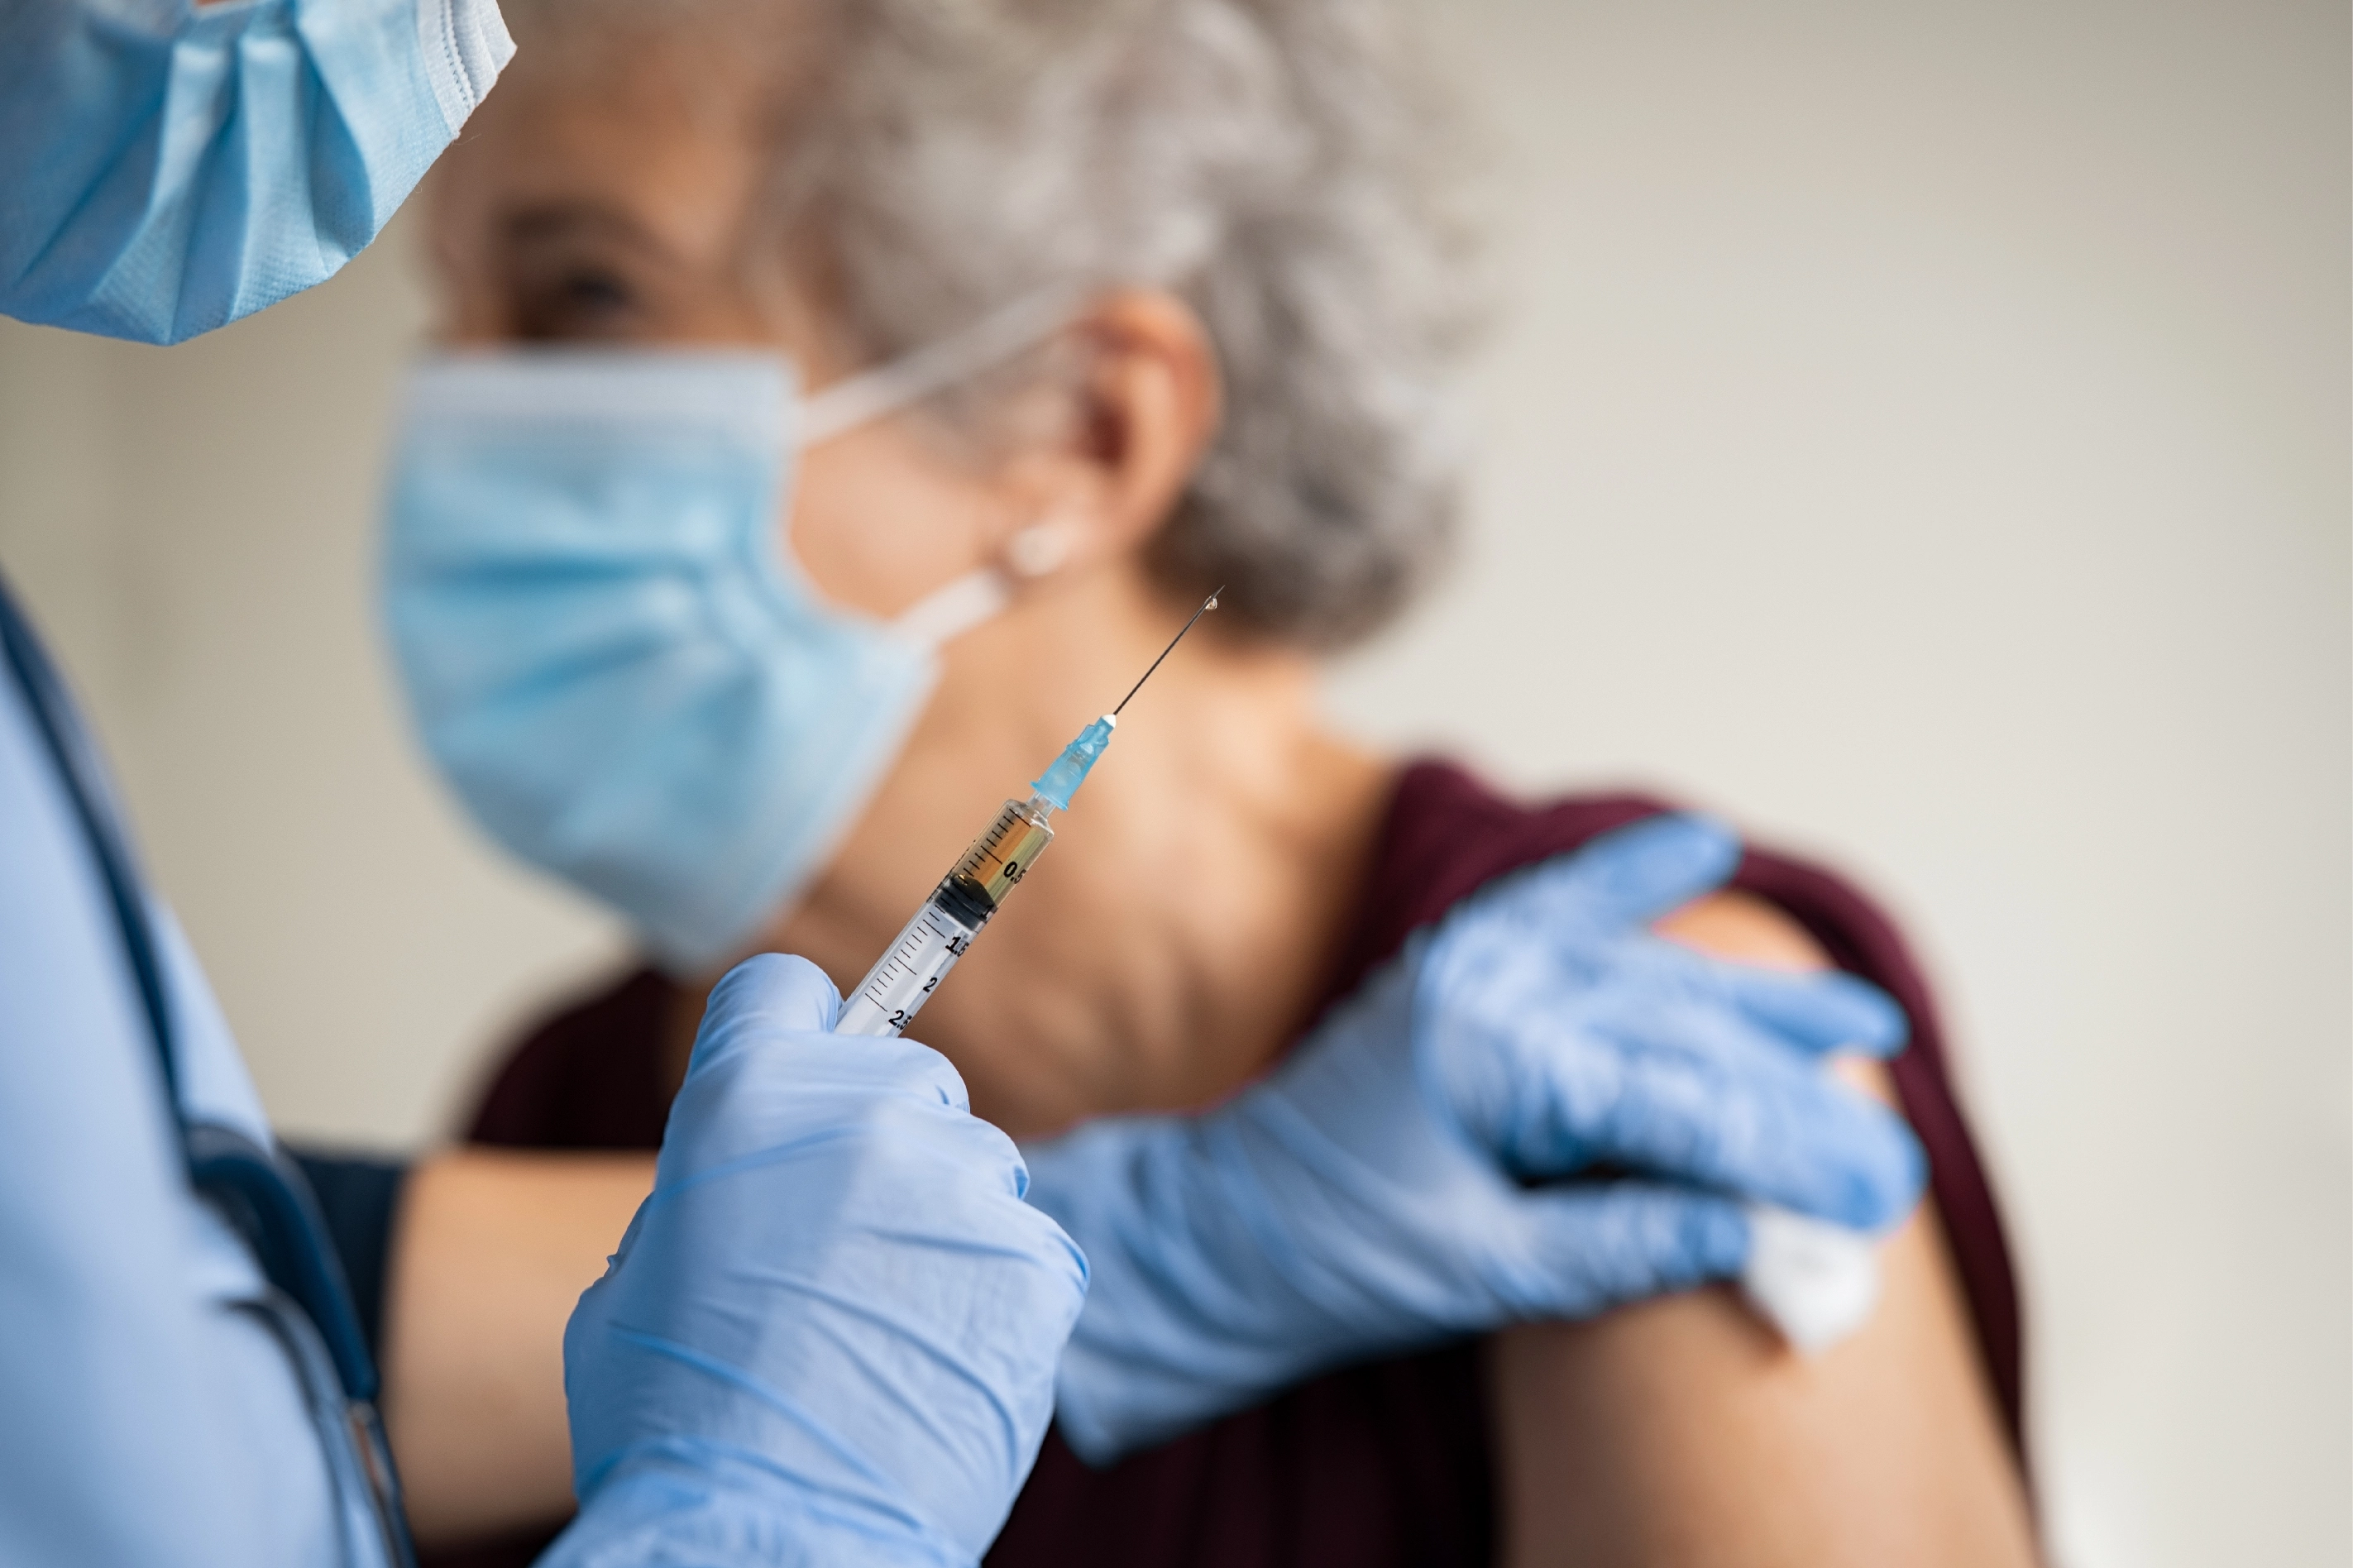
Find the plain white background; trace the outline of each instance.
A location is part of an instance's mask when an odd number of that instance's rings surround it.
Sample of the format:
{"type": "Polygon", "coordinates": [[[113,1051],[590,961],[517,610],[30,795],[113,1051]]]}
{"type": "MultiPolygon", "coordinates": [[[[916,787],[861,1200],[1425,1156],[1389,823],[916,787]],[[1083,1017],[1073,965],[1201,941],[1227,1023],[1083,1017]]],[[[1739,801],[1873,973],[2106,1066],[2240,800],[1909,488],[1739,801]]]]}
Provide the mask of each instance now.
{"type": "MultiPolygon", "coordinates": [[[[1460,750],[1525,789],[1634,783],[1682,794],[1859,873],[1902,911],[1944,987],[2027,1275],[2035,1446],[2059,1560],[2076,1568],[2353,1561],[2353,1020],[2348,1020],[2348,255],[2347,17],[2341,5],[2259,0],[1893,8],[1834,0],[1758,8],[1710,0],[1632,6],[1425,3],[1489,128],[1504,301],[1474,386],[1482,412],[1474,525],[1460,569],[1406,627],[1335,674],[1335,712],[1385,742],[1460,750]]],[[[51,630],[113,751],[153,866],[208,963],[275,1113],[292,1130],[409,1144],[443,1129],[489,1041],[549,988],[593,972],[620,950],[600,918],[494,859],[423,776],[396,720],[366,596],[372,504],[394,380],[425,316],[403,226],[335,284],[192,347],[152,352],[0,324],[0,558],[51,630]]]]}

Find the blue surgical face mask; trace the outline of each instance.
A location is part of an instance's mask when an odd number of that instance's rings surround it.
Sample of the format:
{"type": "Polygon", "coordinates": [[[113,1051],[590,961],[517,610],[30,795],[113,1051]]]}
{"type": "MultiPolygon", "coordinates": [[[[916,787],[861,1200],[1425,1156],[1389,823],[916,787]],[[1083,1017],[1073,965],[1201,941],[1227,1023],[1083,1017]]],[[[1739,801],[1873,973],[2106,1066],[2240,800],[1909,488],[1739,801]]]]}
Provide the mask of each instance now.
{"type": "Polygon", "coordinates": [[[119,337],[165,343],[209,330],[325,279],[371,240],[487,92],[513,49],[493,0],[271,0],[192,8],[185,0],[5,0],[0,20],[0,315],[119,337]]]}
{"type": "Polygon", "coordinates": [[[1057,305],[1018,309],[926,353],[801,399],[787,363],[771,355],[729,352],[537,351],[442,355],[413,372],[390,484],[382,591],[393,652],[426,747],[474,816],[507,849],[601,899],[628,918],[660,960],[689,970],[727,958],[807,885],[879,783],[935,681],[934,646],[1000,608],[1006,586],[993,570],[961,576],[890,625],[824,604],[780,542],[798,448],[915,398],[1035,341],[1068,313],[1057,305]]]}

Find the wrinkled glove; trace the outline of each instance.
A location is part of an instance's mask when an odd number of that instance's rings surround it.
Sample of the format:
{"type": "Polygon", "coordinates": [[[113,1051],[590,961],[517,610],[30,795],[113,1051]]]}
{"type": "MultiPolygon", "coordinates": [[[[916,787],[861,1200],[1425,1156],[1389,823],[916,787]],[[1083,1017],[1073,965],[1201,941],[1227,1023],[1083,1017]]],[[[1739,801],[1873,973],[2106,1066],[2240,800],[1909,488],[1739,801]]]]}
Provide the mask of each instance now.
{"type": "Polygon", "coordinates": [[[1262,1398],[1323,1368],[1527,1320],[1584,1318],[1622,1302],[1740,1275],[1752,1248],[1748,1203],[1765,1203],[1866,1232],[1891,1226],[1917,1200],[1925,1164],[1898,1119],[1821,1072],[1819,1058],[1838,1047],[1889,1055],[1906,1033],[1901,1011],[1879,990],[1843,973],[1790,974],[1719,963],[1649,933],[1648,922],[1719,885],[1738,864],[1738,839],[1705,818],[1655,817],[1493,885],[1463,902],[1331,1014],[1273,1074],[1208,1114],[1109,1119],[1029,1150],[1032,1202],[1058,1218],[1092,1260],[1091,1296],[1059,1373],[1057,1420],[1074,1450],[1095,1463],[1262,1398]],[[1602,1165],[1622,1179],[1559,1182],[1602,1165]]]}
{"type": "Polygon", "coordinates": [[[578,1518],[544,1561],[560,1568],[630,1564],[972,1564],[994,1537],[1035,1457],[1051,1410],[1053,1369],[1086,1289],[1083,1257],[1050,1218],[1023,1202],[1024,1169],[1012,1142],[969,1113],[965,1086],[946,1059],[913,1041],[832,1036],[839,999],[821,972],[800,959],[766,954],[737,966],[714,989],[661,1146],[653,1192],[636,1214],[606,1275],[582,1297],[564,1340],[578,1518]]]}

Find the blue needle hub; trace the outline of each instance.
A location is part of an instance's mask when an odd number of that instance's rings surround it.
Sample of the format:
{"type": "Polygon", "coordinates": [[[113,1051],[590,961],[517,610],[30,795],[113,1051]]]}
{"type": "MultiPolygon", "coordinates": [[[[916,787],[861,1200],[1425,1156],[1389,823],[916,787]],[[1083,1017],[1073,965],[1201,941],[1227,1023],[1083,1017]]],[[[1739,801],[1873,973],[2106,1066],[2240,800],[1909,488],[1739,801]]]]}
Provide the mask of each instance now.
{"type": "Polygon", "coordinates": [[[1035,795],[1051,804],[1057,810],[1068,810],[1071,798],[1109,744],[1116,721],[1115,715],[1106,714],[1092,722],[1065,747],[1058,758],[1031,786],[1035,795]]]}

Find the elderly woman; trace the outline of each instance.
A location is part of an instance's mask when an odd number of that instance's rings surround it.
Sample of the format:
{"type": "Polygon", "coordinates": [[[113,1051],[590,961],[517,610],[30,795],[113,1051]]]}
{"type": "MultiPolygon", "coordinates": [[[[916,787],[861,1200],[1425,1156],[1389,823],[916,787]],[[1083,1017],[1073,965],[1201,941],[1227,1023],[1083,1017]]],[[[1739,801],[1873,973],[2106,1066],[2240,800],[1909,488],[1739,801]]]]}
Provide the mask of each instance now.
{"type": "MultiPolygon", "coordinates": [[[[516,465],[564,471],[598,417],[638,448],[642,508],[669,531],[557,540],[511,468],[399,504],[489,520],[473,567],[496,581],[510,550],[568,560],[527,595],[404,605],[396,571],[393,625],[434,753],[495,833],[628,912],[661,960],[544,1023],[506,1060],[474,1123],[483,1143],[611,1151],[655,1144],[711,980],[740,952],[780,947],[853,985],[1001,799],[1125,689],[1198,598],[1222,585],[1224,606],[1147,687],[1044,863],[924,1011],[917,1032],[962,1070],[977,1112],[1030,1141],[1108,1115],[1213,1107],[1281,1061],[1307,1024],[1482,884],[1658,808],[1623,796],[1514,805],[1451,766],[1370,756],[1318,724],[1315,659],[1386,625],[1441,556],[1455,507],[1460,434],[1438,386],[1463,327],[1462,253],[1402,43],[1375,8],[1329,0],[517,0],[518,61],[437,175],[432,237],[452,342],[708,349],[632,383],[571,375],[559,355],[508,386],[477,376],[437,409],[445,431],[517,412],[579,416],[516,465]],[[584,770],[571,695],[686,612],[619,588],[649,552],[728,552],[723,518],[748,500],[789,526],[703,647],[628,676],[637,754],[584,770]],[[466,617],[497,613],[514,668],[465,668],[466,617]],[[695,435],[629,427],[642,400],[702,409],[695,435]],[[781,353],[816,394],[780,398],[766,370],[781,353]],[[747,658],[786,671],[782,695],[732,675],[747,658]]],[[[1822,872],[1761,853],[1668,928],[1699,949],[1775,966],[1848,968],[1886,987],[1909,1015],[1912,1047],[1866,1086],[1901,1105],[1931,1154],[1934,1198],[1886,1244],[1883,1300],[1866,1330],[1818,1360],[1792,1357],[1725,1293],[1705,1290],[1339,1370],[1112,1464],[1090,1467],[1052,1437],[991,1563],[2021,1563],[2032,1557],[2018,1446],[2017,1328],[1999,1227],[1944,1075],[1935,1014],[1897,937],[1864,900],[1822,872]]],[[[402,1430],[398,1335],[389,1351],[396,1436],[410,1466],[501,1463],[455,1431],[402,1430]]],[[[518,1479],[516,1504],[561,1508],[560,1468],[518,1479]]]]}

